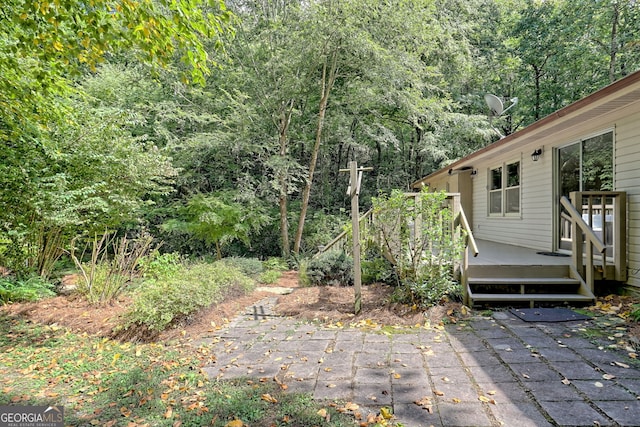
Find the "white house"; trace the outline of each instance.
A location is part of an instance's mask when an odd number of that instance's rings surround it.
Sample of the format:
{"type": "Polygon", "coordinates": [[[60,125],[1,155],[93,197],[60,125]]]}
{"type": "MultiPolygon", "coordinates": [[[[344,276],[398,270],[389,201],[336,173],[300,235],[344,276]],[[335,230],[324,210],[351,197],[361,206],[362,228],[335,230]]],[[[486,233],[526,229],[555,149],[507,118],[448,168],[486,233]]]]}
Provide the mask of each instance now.
{"type": "MultiPolygon", "coordinates": [[[[426,185],[431,189],[460,194],[460,202],[469,222],[473,237],[480,242],[480,258],[485,247],[497,244],[512,248],[544,253],[555,262],[574,260],[583,285],[593,290],[593,280],[603,276],[640,289],[640,72],[636,72],[464,158],[413,183],[413,187],[418,189],[426,185]],[[570,207],[561,206],[561,197],[571,195],[575,211],[572,217],[570,207]],[[572,236],[590,236],[592,244],[574,243],[572,236]],[[587,261],[594,247],[594,267],[587,261]],[[593,232],[581,229],[586,223],[593,232]],[[602,249],[607,256],[597,258],[602,249]]],[[[484,297],[473,298],[473,289],[468,287],[472,301],[482,301],[484,297]]],[[[519,294],[525,294],[525,280],[520,282],[519,294]]],[[[486,278],[493,276],[486,271],[477,274],[486,278]]],[[[576,271],[563,275],[574,277],[576,271]]]]}

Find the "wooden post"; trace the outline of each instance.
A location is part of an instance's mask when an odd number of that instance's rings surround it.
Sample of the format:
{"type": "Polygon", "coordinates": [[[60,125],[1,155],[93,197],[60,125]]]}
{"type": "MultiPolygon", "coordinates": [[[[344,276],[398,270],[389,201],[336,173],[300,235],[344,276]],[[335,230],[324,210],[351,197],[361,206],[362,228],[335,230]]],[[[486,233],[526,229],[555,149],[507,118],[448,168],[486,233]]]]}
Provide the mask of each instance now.
{"type": "MultiPolygon", "coordinates": [[[[352,224],[353,256],[354,281],[355,303],[355,314],[359,314],[361,310],[361,268],[360,245],[359,214],[359,189],[360,179],[358,179],[357,161],[351,161],[349,165],[350,167],[350,188],[352,224]]],[[[360,176],[362,176],[362,172],[360,170],[360,176]]]]}
{"type": "Polygon", "coordinates": [[[355,303],[354,310],[355,314],[360,314],[362,304],[361,289],[361,259],[360,240],[359,209],[359,194],[363,171],[369,171],[373,168],[358,168],[356,160],[349,163],[349,169],[340,169],[340,172],[350,172],[350,181],[347,192],[351,199],[352,234],[353,246],[353,263],[355,303]]]}

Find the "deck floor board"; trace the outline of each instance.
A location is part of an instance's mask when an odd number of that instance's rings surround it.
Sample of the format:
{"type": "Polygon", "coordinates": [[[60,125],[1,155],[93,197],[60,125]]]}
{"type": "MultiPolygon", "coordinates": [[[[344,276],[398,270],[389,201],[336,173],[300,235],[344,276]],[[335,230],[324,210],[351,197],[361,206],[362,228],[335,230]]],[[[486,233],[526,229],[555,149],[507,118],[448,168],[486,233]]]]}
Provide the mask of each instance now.
{"type": "Polygon", "coordinates": [[[537,254],[542,251],[523,247],[484,240],[477,240],[478,250],[478,257],[469,257],[469,265],[567,265],[571,265],[571,257],[551,256],[537,254]]]}

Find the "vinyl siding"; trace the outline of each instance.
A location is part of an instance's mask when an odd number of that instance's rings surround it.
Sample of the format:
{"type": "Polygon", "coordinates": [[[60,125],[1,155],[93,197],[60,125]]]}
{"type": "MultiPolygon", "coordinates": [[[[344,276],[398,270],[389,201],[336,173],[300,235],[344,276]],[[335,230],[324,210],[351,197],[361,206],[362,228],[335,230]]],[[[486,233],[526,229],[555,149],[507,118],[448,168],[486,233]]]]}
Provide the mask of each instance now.
{"type": "Polygon", "coordinates": [[[628,233],[627,237],[628,247],[628,284],[640,287],[640,111],[638,113],[620,120],[616,126],[615,169],[615,182],[616,190],[627,192],[628,214],[628,233]]]}
{"type": "MultiPolygon", "coordinates": [[[[554,197],[554,158],[557,148],[614,129],[614,158],[615,190],[627,192],[628,214],[628,284],[640,287],[640,80],[633,83],[618,93],[613,92],[604,97],[598,98],[591,104],[581,104],[580,110],[566,111],[519,138],[515,137],[507,144],[496,143],[495,148],[487,147],[476,154],[456,163],[455,168],[472,167],[478,172],[472,178],[473,198],[472,205],[473,231],[476,238],[542,250],[555,250],[555,216],[558,210],[554,197]],[[490,169],[516,160],[521,160],[521,214],[516,217],[488,215],[488,174],[490,169]],[[530,156],[533,151],[541,146],[545,152],[537,162],[533,162],[530,156]]],[[[444,170],[430,176],[430,186],[439,190],[447,189],[447,183],[450,178],[444,170]]]]}
{"type": "MultiPolygon", "coordinates": [[[[478,173],[474,179],[473,221],[474,225],[474,235],[478,238],[509,244],[543,250],[549,250],[551,244],[552,196],[548,190],[551,186],[551,177],[550,173],[552,162],[551,152],[546,150],[537,162],[532,162],[529,150],[513,153],[504,153],[490,160],[477,164],[478,173]],[[503,216],[488,216],[488,178],[489,170],[506,163],[510,163],[517,160],[521,161],[520,178],[520,215],[515,217],[507,215],[503,216]]],[[[539,146],[531,147],[531,152],[539,146]]]]}

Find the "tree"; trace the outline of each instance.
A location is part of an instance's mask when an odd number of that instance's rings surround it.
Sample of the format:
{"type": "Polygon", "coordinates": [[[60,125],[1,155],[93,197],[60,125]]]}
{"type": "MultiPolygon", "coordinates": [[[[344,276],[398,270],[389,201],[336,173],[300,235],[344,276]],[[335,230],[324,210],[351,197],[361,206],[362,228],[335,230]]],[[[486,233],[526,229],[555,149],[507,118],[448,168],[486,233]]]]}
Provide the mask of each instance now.
{"type": "Polygon", "coordinates": [[[222,258],[222,246],[236,240],[240,240],[250,246],[250,235],[269,223],[269,219],[265,214],[261,206],[255,204],[249,208],[234,200],[232,194],[221,193],[206,195],[200,194],[190,198],[186,205],[178,211],[178,218],[167,221],[163,226],[167,231],[181,233],[193,238],[203,240],[206,244],[215,244],[217,260],[222,258]]]}
{"type": "Polygon", "coordinates": [[[182,2],[163,0],[124,1],[114,0],[94,0],[89,4],[80,0],[63,0],[41,1],[9,0],[4,2],[0,20],[0,141],[12,137],[10,129],[18,133],[25,121],[44,124],[43,119],[59,109],[50,96],[71,91],[69,77],[87,69],[94,70],[109,55],[124,51],[135,52],[138,58],[156,66],[169,65],[176,54],[190,68],[189,79],[202,83],[212,64],[212,58],[206,50],[205,41],[213,39],[221,49],[220,36],[232,30],[233,15],[227,11],[223,1],[212,1],[206,4],[202,1],[182,2]]]}

